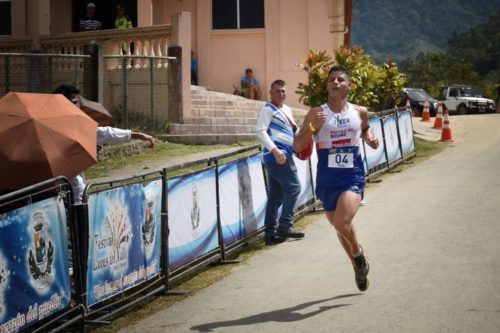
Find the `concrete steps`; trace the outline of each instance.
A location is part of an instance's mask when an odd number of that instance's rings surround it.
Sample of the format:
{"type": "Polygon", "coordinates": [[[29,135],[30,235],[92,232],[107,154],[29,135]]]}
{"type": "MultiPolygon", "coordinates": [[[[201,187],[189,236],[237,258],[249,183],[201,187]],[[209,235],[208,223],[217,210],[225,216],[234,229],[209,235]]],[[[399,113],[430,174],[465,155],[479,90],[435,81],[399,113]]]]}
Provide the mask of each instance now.
{"type": "MultiPolygon", "coordinates": [[[[220,143],[227,144],[244,141],[255,140],[255,127],[259,111],[265,103],[264,101],[254,101],[235,95],[207,90],[206,88],[197,86],[191,86],[192,110],[192,118],[188,119],[182,124],[171,123],[168,127],[168,134],[158,138],[172,142],[191,144],[215,144],[220,143]]],[[[292,108],[296,121],[300,122],[306,114],[307,110],[303,109],[292,108]]]]}

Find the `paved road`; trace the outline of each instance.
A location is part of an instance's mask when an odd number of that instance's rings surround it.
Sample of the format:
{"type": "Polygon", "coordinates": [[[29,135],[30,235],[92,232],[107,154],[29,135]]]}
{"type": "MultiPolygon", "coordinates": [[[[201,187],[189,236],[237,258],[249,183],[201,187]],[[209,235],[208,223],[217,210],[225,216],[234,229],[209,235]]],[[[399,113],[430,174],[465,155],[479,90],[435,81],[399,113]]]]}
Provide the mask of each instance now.
{"type": "Polygon", "coordinates": [[[359,293],[355,287],[352,270],[336,239],[334,232],[322,215],[316,215],[306,229],[306,238],[299,241],[290,241],[268,249],[239,267],[233,274],[193,296],[142,321],[124,332],[396,332],[500,332],[500,114],[451,117],[451,125],[455,141],[443,152],[405,171],[385,176],[382,182],[369,188],[366,197],[367,205],[361,208],[356,218],[357,229],[371,263],[371,287],[366,293],[359,293]]]}

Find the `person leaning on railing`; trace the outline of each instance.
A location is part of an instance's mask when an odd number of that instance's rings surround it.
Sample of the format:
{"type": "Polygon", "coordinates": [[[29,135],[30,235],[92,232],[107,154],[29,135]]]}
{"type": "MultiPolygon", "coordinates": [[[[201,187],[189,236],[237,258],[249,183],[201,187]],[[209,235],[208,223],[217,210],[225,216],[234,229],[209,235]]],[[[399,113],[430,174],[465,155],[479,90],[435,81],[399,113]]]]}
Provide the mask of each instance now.
{"type": "MultiPolygon", "coordinates": [[[[132,22],[126,14],[125,11],[125,6],[122,4],[118,4],[117,7],[117,16],[115,20],[115,28],[121,30],[128,29],[132,28],[132,22]]],[[[122,54],[127,54],[128,50],[128,43],[124,42],[121,43],[122,54]]],[[[131,52],[133,55],[133,46],[132,42],[130,46],[131,48],[131,52]]]]}
{"type": "Polygon", "coordinates": [[[87,4],[86,11],[86,15],[85,19],[81,20],[80,21],[80,31],[89,31],[100,30],[101,28],[101,23],[99,20],[95,19],[95,8],[96,8],[94,3],[91,2],[87,4]]]}

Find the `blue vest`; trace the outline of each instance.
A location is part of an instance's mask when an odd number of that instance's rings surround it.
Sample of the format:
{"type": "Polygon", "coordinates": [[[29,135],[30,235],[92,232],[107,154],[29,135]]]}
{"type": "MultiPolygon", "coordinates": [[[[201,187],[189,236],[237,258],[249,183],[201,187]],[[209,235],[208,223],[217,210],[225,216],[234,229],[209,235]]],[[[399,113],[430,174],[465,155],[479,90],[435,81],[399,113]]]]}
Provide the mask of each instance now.
{"type": "MultiPolygon", "coordinates": [[[[292,126],[285,115],[280,111],[271,103],[266,103],[265,107],[271,109],[273,113],[273,117],[269,126],[267,133],[271,139],[276,145],[278,149],[282,150],[287,157],[288,158],[292,158],[293,154],[293,146],[294,134],[296,130],[296,126],[292,126]]],[[[268,163],[274,160],[274,157],[270,151],[266,148],[264,148],[262,158],[264,163],[268,163]]]]}

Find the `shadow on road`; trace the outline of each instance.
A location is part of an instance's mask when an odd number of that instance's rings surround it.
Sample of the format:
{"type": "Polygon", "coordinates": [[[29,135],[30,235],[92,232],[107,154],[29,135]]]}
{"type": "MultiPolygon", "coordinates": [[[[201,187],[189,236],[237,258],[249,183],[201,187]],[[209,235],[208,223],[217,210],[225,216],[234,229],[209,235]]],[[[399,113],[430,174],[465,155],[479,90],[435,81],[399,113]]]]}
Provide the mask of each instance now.
{"type": "Polygon", "coordinates": [[[358,293],[356,294],[348,294],[304,303],[291,307],[262,313],[238,319],[203,324],[191,327],[191,330],[201,332],[213,332],[213,329],[224,327],[247,325],[253,325],[268,322],[291,322],[303,320],[309,318],[325,311],[350,305],[352,304],[340,304],[321,306],[314,310],[303,314],[296,311],[302,310],[308,307],[329,301],[362,295],[362,293],[358,293]]]}

